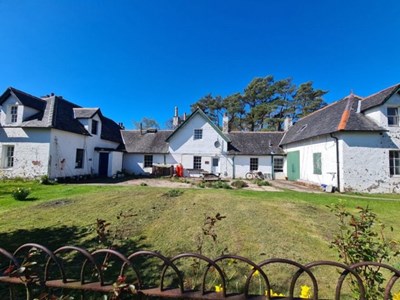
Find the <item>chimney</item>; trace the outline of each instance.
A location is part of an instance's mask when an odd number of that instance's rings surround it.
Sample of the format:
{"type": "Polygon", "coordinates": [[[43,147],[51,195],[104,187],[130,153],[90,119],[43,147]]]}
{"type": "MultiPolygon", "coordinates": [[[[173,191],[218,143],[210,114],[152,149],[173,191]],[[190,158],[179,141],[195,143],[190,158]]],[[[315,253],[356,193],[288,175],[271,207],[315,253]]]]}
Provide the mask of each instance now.
{"type": "Polygon", "coordinates": [[[178,127],[179,123],[178,108],[179,107],[175,106],[175,111],[172,123],[173,127],[174,128],[178,127]]]}
{"type": "Polygon", "coordinates": [[[183,121],[186,121],[187,116],[186,113],[186,111],[183,115],[183,121]]]}
{"type": "Polygon", "coordinates": [[[286,116],[284,120],[284,122],[283,127],[284,131],[288,131],[289,128],[293,125],[292,123],[292,119],[288,116],[286,116]]]}
{"type": "Polygon", "coordinates": [[[229,131],[229,118],[227,113],[225,112],[223,116],[223,123],[222,130],[224,133],[228,133],[229,131]]]}

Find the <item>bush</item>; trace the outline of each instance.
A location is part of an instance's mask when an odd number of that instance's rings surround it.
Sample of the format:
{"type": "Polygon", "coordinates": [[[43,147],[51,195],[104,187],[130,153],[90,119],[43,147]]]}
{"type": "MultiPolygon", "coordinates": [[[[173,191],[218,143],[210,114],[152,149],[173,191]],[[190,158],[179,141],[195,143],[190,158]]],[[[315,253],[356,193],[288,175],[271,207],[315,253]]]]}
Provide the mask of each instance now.
{"type": "Polygon", "coordinates": [[[19,201],[26,200],[26,199],[30,193],[30,189],[24,188],[17,188],[12,191],[12,195],[15,200],[21,200],[19,201]]]}
{"type": "Polygon", "coordinates": [[[46,185],[50,185],[54,183],[55,182],[51,181],[49,177],[47,176],[49,175],[44,175],[40,177],[39,182],[41,184],[46,185]]]}
{"type": "Polygon", "coordinates": [[[270,183],[267,181],[260,179],[256,179],[255,181],[255,185],[256,184],[259,186],[270,186],[270,183]]]}
{"type": "Polygon", "coordinates": [[[234,188],[240,189],[246,187],[248,187],[248,184],[242,180],[235,180],[237,181],[233,181],[231,184],[231,186],[236,187],[234,188]]]}
{"type": "Polygon", "coordinates": [[[172,189],[170,190],[164,194],[164,196],[169,197],[177,197],[183,194],[183,191],[181,190],[176,189],[172,189]]]}
{"type": "Polygon", "coordinates": [[[140,186],[148,186],[148,184],[144,182],[140,183],[140,186]]]}
{"type": "Polygon", "coordinates": [[[210,185],[211,188],[222,189],[232,189],[232,187],[228,184],[226,182],[220,181],[215,181],[217,182],[212,182],[210,185]]]}

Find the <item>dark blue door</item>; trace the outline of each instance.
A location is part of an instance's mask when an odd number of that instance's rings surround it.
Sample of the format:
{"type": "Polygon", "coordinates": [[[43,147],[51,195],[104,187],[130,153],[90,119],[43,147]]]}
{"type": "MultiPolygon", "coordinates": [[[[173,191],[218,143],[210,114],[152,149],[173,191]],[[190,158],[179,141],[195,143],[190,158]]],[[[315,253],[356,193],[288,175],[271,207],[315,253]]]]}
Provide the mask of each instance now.
{"type": "Polygon", "coordinates": [[[99,176],[102,177],[107,177],[108,173],[108,169],[109,153],[100,152],[99,163],[99,176]]]}

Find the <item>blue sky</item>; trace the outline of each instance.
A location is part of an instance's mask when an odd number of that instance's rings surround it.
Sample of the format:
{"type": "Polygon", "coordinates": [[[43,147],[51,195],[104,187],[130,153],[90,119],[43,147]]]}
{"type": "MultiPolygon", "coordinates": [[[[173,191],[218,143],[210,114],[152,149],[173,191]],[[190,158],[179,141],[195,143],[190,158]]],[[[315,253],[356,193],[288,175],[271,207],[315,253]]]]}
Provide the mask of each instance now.
{"type": "Polygon", "coordinates": [[[162,126],[173,114],[174,106],[178,106],[181,113],[190,111],[190,105],[208,93],[225,96],[242,91],[253,78],[272,75],[277,79],[291,77],[296,84],[313,81],[315,87],[329,91],[325,98],[327,102],[336,101],[353,91],[360,96],[366,96],[400,82],[400,1],[290,0],[286,1],[248,0],[148,0],[144,1],[74,0],[0,0],[0,36],[1,40],[0,59],[0,90],[12,86],[37,96],[45,95],[52,92],[84,107],[100,107],[104,114],[118,122],[123,122],[128,129],[133,128],[133,122],[145,117],[155,118],[162,126]]]}

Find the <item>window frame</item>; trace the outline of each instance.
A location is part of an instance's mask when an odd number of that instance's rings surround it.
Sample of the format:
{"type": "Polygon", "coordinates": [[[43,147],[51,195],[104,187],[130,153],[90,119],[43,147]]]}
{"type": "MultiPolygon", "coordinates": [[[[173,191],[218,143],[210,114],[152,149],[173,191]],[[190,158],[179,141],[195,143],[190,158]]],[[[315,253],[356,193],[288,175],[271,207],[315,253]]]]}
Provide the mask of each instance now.
{"type": "Polygon", "coordinates": [[[3,168],[8,169],[13,168],[15,164],[15,146],[13,145],[4,145],[3,148],[3,155],[4,161],[2,165],[3,168]]]}
{"type": "Polygon", "coordinates": [[[202,168],[202,157],[200,156],[193,156],[193,169],[196,170],[201,170],[202,168]]]}
{"type": "Polygon", "coordinates": [[[389,150],[389,173],[391,177],[394,176],[400,176],[400,151],[398,150],[389,150]],[[395,153],[397,157],[392,156],[394,155],[395,153]],[[396,167],[396,163],[397,161],[397,165],[396,167]],[[396,173],[396,169],[397,167],[397,171],[396,173]]]}
{"type": "Polygon", "coordinates": [[[285,171],[284,170],[284,158],[282,157],[275,157],[273,158],[274,162],[273,160],[274,168],[274,173],[281,172],[285,171]],[[282,162],[277,163],[278,160],[282,162]]]}
{"type": "Polygon", "coordinates": [[[145,154],[144,156],[143,165],[144,168],[148,168],[153,167],[153,155],[149,154],[145,154]]]}
{"type": "Polygon", "coordinates": [[[18,105],[14,105],[10,106],[10,123],[17,123],[18,121],[18,105]]]}
{"type": "Polygon", "coordinates": [[[388,126],[393,127],[399,127],[399,109],[400,108],[391,106],[392,107],[387,107],[386,111],[387,113],[387,122],[388,126]],[[389,114],[389,109],[391,109],[395,110],[395,114],[389,114]],[[390,119],[391,121],[392,119],[392,125],[391,123],[390,119]]]}
{"type": "Polygon", "coordinates": [[[75,169],[83,169],[84,165],[84,155],[85,157],[84,149],[80,148],[77,148],[76,150],[75,165],[75,169]]]}
{"type": "Polygon", "coordinates": [[[249,165],[250,171],[258,171],[259,167],[259,161],[258,157],[252,157],[251,156],[249,165]]]}
{"type": "Polygon", "coordinates": [[[203,139],[203,129],[194,129],[193,138],[195,140],[199,140],[203,139]]]}
{"type": "Polygon", "coordinates": [[[92,119],[91,130],[91,134],[96,135],[98,134],[98,131],[99,121],[92,119]]]}
{"type": "Polygon", "coordinates": [[[322,156],[321,152],[314,152],[313,155],[313,174],[316,175],[322,175],[322,156]]]}

